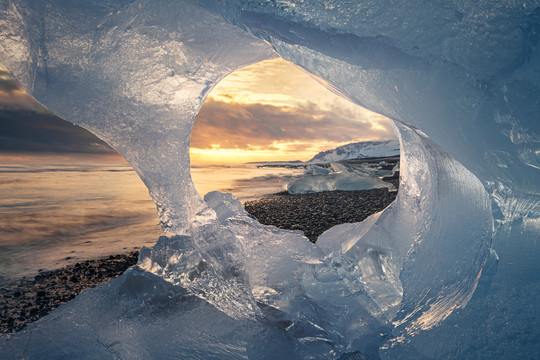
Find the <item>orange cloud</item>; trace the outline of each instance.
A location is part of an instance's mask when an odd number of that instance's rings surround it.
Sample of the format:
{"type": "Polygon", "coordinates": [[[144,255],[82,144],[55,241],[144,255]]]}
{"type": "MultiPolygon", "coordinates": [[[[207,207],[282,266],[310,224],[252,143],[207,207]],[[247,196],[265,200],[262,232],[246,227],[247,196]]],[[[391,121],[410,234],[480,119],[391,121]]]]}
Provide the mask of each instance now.
{"type": "Polygon", "coordinates": [[[261,104],[247,104],[229,103],[208,99],[197,116],[191,137],[191,146],[200,149],[209,149],[217,145],[223,149],[237,149],[248,150],[253,149],[276,150],[276,143],[309,143],[316,142],[343,143],[364,140],[386,139],[393,138],[393,133],[389,122],[373,121],[369,119],[358,119],[347,109],[334,108],[330,109],[324,109],[313,103],[302,104],[295,106],[277,106],[261,104]]]}
{"type": "Polygon", "coordinates": [[[330,91],[324,85],[324,81],[317,79],[296,66],[280,58],[260,62],[236,71],[225,78],[212,90],[196,119],[191,138],[191,155],[194,162],[219,163],[251,161],[290,160],[307,160],[318,152],[356,141],[383,140],[395,138],[389,119],[354,104],[330,91]]]}

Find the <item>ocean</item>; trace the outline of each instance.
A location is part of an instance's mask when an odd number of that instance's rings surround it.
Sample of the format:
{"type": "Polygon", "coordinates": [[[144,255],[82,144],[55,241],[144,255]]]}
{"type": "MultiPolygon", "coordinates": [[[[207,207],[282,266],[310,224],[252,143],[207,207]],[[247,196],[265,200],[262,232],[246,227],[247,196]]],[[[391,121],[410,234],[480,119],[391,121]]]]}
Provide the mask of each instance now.
{"type": "MultiPolygon", "coordinates": [[[[130,251],[145,246],[152,246],[162,233],[158,224],[156,209],[147,189],[132,168],[117,157],[65,156],[22,157],[0,159],[0,280],[9,280],[37,274],[39,270],[51,270],[78,262],[130,251]]],[[[300,170],[279,168],[259,168],[250,164],[235,166],[200,166],[192,168],[192,176],[199,192],[203,195],[207,192],[215,190],[231,192],[243,202],[282,191],[279,181],[281,176],[301,172],[300,170]]]]}
{"type": "Polygon", "coordinates": [[[282,177],[288,175],[298,175],[304,173],[303,169],[289,169],[282,167],[259,167],[255,164],[245,164],[241,165],[222,165],[192,166],[191,171],[193,181],[199,193],[202,195],[215,190],[232,193],[240,202],[245,203],[246,201],[258,199],[266,195],[278,193],[284,191],[280,183],[282,177]]]}

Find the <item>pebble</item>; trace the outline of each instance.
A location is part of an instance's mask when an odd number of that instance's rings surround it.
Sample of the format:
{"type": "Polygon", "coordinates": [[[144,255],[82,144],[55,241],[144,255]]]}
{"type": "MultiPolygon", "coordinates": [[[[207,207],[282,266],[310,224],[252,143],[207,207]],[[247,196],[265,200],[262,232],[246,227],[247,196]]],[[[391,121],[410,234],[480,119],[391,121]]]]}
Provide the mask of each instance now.
{"type": "Polygon", "coordinates": [[[72,299],[85,289],[94,287],[109,281],[121,274],[128,268],[136,263],[138,258],[138,250],[127,254],[110,256],[104,259],[86,261],[52,271],[42,271],[31,280],[24,278],[16,282],[4,285],[0,289],[0,333],[9,333],[18,331],[24,328],[26,324],[34,321],[50,312],[62,304],[72,299]]]}
{"type": "Polygon", "coordinates": [[[397,191],[389,191],[385,188],[355,191],[333,191],[303,194],[279,194],[253,201],[249,201],[244,204],[246,211],[259,220],[262,224],[275,226],[279,228],[293,230],[301,230],[314,244],[320,234],[336,225],[363,221],[367,217],[386,208],[397,197],[397,191]]]}
{"type": "MultiPolygon", "coordinates": [[[[111,280],[120,275],[131,266],[136,264],[139,252],[135,251],[127,254],[114,255],[101,259],[82,262],[53,271],[41,271],[32,279],[23,278],[15,282],[4,285],[0,289],[0,333],[9,333],[21,330],[29,323],[35,321],[76,296],[85,289],[94,287],[111,280]]],[[[292,230],[302,230],[311,241],[315,242],[321,233],[338,224],[362,221],[370,215],[384,209],[395,199],[397,191],[390,192],[385,188],[360,191],[338,191],[291,195],[283,193],[253,201],[246,202],[244,206],[247,212],[264,224],[292,230]]]]}

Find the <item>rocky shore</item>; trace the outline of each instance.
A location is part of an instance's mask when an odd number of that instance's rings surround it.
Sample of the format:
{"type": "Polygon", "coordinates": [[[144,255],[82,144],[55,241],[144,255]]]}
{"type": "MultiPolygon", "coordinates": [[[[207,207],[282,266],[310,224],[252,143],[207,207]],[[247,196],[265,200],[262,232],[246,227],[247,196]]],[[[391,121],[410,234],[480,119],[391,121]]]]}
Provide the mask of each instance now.
{"type": "Polygon", "coordinates": [[[397,192],[383,188],[379,189],[352,191],[332,191],[292,195],[285,193],[253,201],[246,202],[244,206],[247,212],[259,220],[262,224],[271,225],[284,229],[295,230],[302,230],[311,242],[316,242],[319,235],[333,226],[344,223],[360,222],[369,216],[384,209],[395,199],[397,192]]]}
{"type": "MultiPolygon", "coordinates": [[[[137,262],[138,250],[127,254],[115,255],[102,259],[86,261],[54,271],[40,273],[32,279],[24,278],[16,282],[3,285],[0,289],[0,333],[7,333],[19,331],[28,323],[32,322],[45,315],[64,303],[72,299],[85,289],[97,286],[118,276],[137,262]]],[[[283,229],[302,230],[313,243],[321,233],[337,224],[362,221],[370,215],[382,210],[395,199],[397,191],[390,192],[386,188],[360,191],[339,191],[292,195],[286,193],[244,203],[245,210],[264,224],[276,226],[283,229]]]]}
{"type": "Polygon", "coordinates": [[[0,333],[16,332],[21,329],[27,324],[36,320],[50,312],[62,304],[71,300],[85,289],[95,287],[103,283],[107,282],[121,274],[128,268],[136,263],[138,258],[138,250],[127,254],[114,255],[101,259],[82,262],[56,270],[40,273],[32,279],[24,278],[18,281],[3,285],[0,289],[0,333]]]}

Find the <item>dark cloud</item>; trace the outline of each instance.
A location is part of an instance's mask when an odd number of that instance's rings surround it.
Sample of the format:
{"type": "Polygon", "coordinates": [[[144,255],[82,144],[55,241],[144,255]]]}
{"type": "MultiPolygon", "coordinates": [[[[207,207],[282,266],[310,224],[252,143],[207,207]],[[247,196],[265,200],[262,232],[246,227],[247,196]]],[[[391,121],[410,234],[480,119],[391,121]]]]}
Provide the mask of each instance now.
{"type": "Polygon", "coordinates": [[[11,75],[8,71],[1,69],[0,70],[0,92],[4,92],[9,94],[15,91],[20,89],[20,87],[18,83],[11,75]]]}
{"type": "Polygon", "coordinates": [[[374,138],[385,139],[393,136],[390,124],[379,121],[375,123],[369,118],[359,119],[348,109],[343,109],[336,106],[330,109],[322,109],[316,104],[312,103],[296,106],[278,106],[258,104],[229,103],[208,99],[197,116],[191,138],[191,146],[198,148],[210,148],[212,144],[219,144],[222,148],[241,149],[249,149],[258,148],[271,150],[273,141],[288,142],[298,141],[303,142],[320,142],[324,141],[343,142],[374,138]]]}
{"type": "Polygon", "coordinates": [[[51,153],[77,153],[100,154],[110,154],[115,152],[107,144],[86,130],[78,126],[72,124],[53,115],[36,113],[29,111],[12,111],[4,110],[0,112],[0,152],[51,153]]]}
{"type": "Polygon", "coordinates": [[[55,116],[26,93],[8,71],[0,69],[0,152],[49,153],[75,153],[108,154],[115,152],[108,145],[81,127],[74,125],[55,116]]]}
{"type": "Polygon", "coordinates": [[[19,111],[26,111],[44,114],[51,114],[48,110],[23,90],[15,79],[11,75],[8,71],[0,68],[0,110],[19,111]]]}

